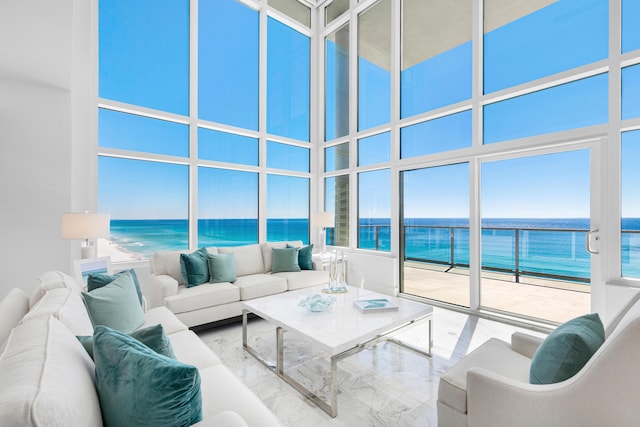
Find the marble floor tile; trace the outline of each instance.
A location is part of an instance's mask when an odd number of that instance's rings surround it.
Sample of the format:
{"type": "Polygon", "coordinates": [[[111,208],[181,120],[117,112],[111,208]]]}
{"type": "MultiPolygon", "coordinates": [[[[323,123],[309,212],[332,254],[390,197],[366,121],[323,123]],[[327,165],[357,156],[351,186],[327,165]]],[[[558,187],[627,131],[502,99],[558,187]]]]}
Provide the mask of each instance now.
{"type": "MultiPolygon", "coordinates": [[[[242,330],[241,323],[222,326],[198,332],[203,341],[217,354],[225,365],[268,406],[285,426],[307,427],[318,426],[437,426],[436,400],[439,378],[449,368],[488,339],[494,337],[509,341],[512,333],[519,330],[538,336],[542,334],[493,321],[434,307],[433,344],[433,356],[429,358],[393,343],[381,342],[341,361],[338,365],[338,416],[333,419],[242,349],[242,330]]],[[[328,397],[329,361],[323,353],[301,337],[285,333],[284,367],[288,374],[321,396],[328,397]]],[[[249,340],[262,356],[275,361],[275,327],[261,319],[252,319],[249,324],[249,340]]],[[[428,342],[427,321],[404,330],[395,337],[419,347],[426,347],[428,342]]]]}

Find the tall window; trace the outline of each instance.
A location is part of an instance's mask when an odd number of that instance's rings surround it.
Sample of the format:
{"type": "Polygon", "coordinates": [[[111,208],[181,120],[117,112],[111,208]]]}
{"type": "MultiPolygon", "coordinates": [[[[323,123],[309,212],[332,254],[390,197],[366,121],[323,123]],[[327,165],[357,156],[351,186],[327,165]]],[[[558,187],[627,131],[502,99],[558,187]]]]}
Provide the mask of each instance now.
{"type": "Polygon", "coordinates": [[[401,94],[400,112],[403,118],[469,99],[471,98],[472,46],[471,42],[472,20],[472,0],[446,2],[446,7],[433,7],[434,3],[421,0],[402,0],[402,19],[401,94]]]}
{"type": "Polygon", "coordinates": [[[197,16],[191,16],[190,0],[99,0],[99,103],[98,108],[99,210],[111,214],[112,222],[109,251],[115,261],[149,256],[159,250],[258,243],[261,235],[269,239],[309,241],[310,135],[310,100],[311,92],[310,51],[310,8],[294,0],[273,0],[255,7],[233,0],[197,0],[197,16]],[[267,211],[264,219],[259,216],[259,191],[266,192],[267,211]],[[260,76],[262,52],[267,52],[265,76],[260,76]],[[197,24],[197,40],[190,39],[191,24],[197,24]],[[268,15],[266,22],[260,19],[261,12],[268,15]],[[266,39],[260,39],[261,29],[267,34],[266,39]]]}
{"type": "Polygon", "coordinates": [[[390,215],[391,217],[390,188],[390,169],[382,169],[382,170],[363,172],[358,175],[358,247],[364,249],[369,249],[383,251],[390,251],[391,232],[390,215]]]}
{"type": "Polygon", "coordinates": [[[327,141],[347,135],[349,132],[349,26],[345,25],[333,33],[326,37],[325,44],[325,140],[327,141]]]}
{"type": "Polygon", "coordinates": [[[390,68],[391,54],[390,50],[391,42],[391,30],[390,26],[391,0],[381,0],[358,17],[358,130],[364,130],[379,125],[388,123],[390,119],[390,100],[391,78],[390,68]]]}

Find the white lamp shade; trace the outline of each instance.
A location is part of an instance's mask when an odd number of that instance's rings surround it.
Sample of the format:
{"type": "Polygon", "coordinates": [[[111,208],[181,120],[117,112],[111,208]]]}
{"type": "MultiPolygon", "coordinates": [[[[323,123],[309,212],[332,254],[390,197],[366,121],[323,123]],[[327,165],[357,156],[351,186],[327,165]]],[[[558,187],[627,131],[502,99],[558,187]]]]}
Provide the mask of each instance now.
{"type": "Polygon", "coordinates": [[[90,239],[109,236],[110,228],[110,214],[88,213],[64,213],[62,221],[62,237],[68,239],[90,239]]]}
{"type": "Polygon", "coordinates": [[[316,212],[313,216],[311,221],[313,226],[323,228],[331,228],[335,226],[335,217],[334,213],[328,212],[316,212]]]}

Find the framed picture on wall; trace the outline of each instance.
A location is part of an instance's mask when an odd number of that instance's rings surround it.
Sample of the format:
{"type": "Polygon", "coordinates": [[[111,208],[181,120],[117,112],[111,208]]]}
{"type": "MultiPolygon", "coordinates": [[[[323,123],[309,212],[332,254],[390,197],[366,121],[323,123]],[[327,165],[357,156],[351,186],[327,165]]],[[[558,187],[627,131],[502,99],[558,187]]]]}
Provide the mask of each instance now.
{"type": "Polygon", "coordinates": [[[74,273],[77,280],[85,286],[87,285],[87,279],[89,274],[96,273],[112,274],[112,269],[111,258],[109,256],[105,257],[91,258],[75,260],[74,263],[74,273]]]}

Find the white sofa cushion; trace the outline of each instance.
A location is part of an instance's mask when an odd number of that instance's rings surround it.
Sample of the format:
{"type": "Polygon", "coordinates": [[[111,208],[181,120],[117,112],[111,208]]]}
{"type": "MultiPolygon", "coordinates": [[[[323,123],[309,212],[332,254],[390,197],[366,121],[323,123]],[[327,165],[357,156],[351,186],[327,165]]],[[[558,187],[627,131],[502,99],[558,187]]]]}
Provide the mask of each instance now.
{"type": "Polygon", "coordinates": [[[207,283],[187,288],[183,285],[179,286],[177,295],[165,297],[165,305],[174,313],[181,313],[232,302],[240,300],[240,292],[238,287],[226,282],[212,284],[207,283]]]}
{"type": "Polygon", "coordinates": [[[29,296],[21,290],[17,288],[12,288],[0,302],[0,347],[5,341],[11,332],[11,331],[20,321],[29,309],[29,296]]]}
{"type": "Polygon", "coordinates": [[[29,303],[29,308],[31,308],[50,290],[60,288],[68,288],[78,293],[83,292],[83,287],[77,280],[65,273],[58,271],[50,271],[44,273],[37,278],[37,282],[30,296],[29,303]]]}
{"type": "Polygon", "coordinates": [[[326,284],[327,284],[329,280],[328,271],[320,270],[303,270],[299,272],[283,272],[273,273],[273,276],[281,277],[287,279],[287,286],[288,290],[293,290],[326,284]]]}
{"type": "Polygon", "coordinates": [[[195,427],[218,427],[222,426],[227,427],[248,427],[248,426],[242,417],[236,413],[232,411],[223,411],[207,419],[205,419],[193,425],[195,427]]]}
{"type": "Polygon", "coordinates": [[[218,253],[235,253],[236,276],[243,276],[251,274],[265,273],[261,247],[257,244],[250,245],[229,247],[218,247],[218,253]]]}
{"type": "Polygon", "coordinates": [[[237,413],[248,425],[265,427],[274,426],[281,426],[280,422],[258,397],[253,394],[247,387],[234,376],[228,368],[221,364],[201,370],[201,388],[203,405],[203,419],[206,420],[224,411],[232,411],[237,413]]]}
{"type": "Polygon", "coordinates": [[[37,318],[50,316],[54,316],[59,320],[75,335],[93,335],[93,326],[89,317],[84,303],[80,294],[68,288],[59,288],[48,291],[32,309],[22,318],[22,324],[37,318]]]}
{"type": "Polygon", "coordinates": [[[42,317],[16,326],[9,338],[5,349],[0,358],[0,424],[10,426],[102,426],[102,421],[100,407],[94,383],[94,366],[93,362],[76,337],[59,321],[53,317],[42,317]]]}
{"type": "Polygon", "coordinates": [[[274,275],[262,274],[255,274],[238,277],[234,283],[240,290],[240,300],[247,300],[273,294],[284,292],[287,290],[287,284],[286,279],[274,275]]]}
{"type": "Polygon", "coordinates": [[[509,344],[501,340],[492,338],[465,357],[445,373],[441,378],[438,391],[438,402],[446,405],[462,413],[467,413],[467,372],[473,367],[478,366],[509,378],[525,383],[529,383],[529,371],[531,359],[511,350],[509,344]]]}
{"type": "Polygon", "coordinates": [[[144,313],[145,323],[139,328],[144,328],[158,324],[162,324],[164,331],[168,335],[178,332],[188,330],[187,326],[182,323],[166,306],[160,306],[151,309],[144,313]]]}
{"type": "Polygon", "coordinates": [[[170,340],[177,360],[195,366],[199,369],[203,369],[221,363],[220,359],[211,350],[192,330],[186,330],[167,335],[170,340]]]}

